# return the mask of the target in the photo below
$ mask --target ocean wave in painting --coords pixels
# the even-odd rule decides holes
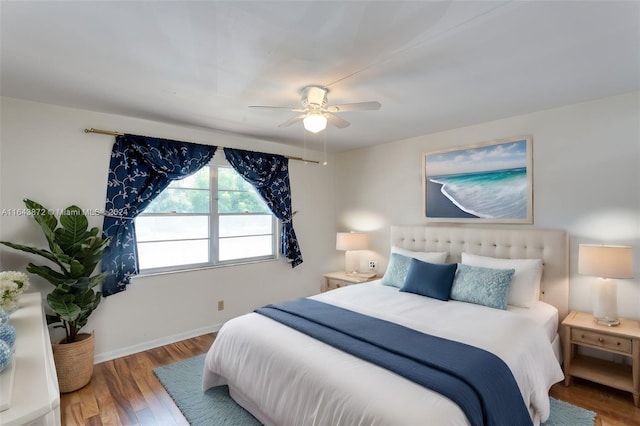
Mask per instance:
[[[431,181],[442,185],[441,192],[458,207],[466,212],[482,218],[509,218],[518,219],[527,217],[528,187],[526,168],[511,169],[464,174],[435,176],[429,177]]]

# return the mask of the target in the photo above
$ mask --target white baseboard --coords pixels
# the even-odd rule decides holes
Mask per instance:
[[[95,353],[94,363],[98,363],[107,361],[151,349],[194,337],[210,333],[218,332],[223,324],[216,324],[205,327],[153,340],[116,350],[102,353]]]

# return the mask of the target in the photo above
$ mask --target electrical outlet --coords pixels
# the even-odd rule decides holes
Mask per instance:
[[[224,310],[224,300],[219,300],[218,303],[218,311],[220,311]]]
[[[369,263],[369,270],[375,270],[376,268],[376,262],[372,260],[370,260]]]

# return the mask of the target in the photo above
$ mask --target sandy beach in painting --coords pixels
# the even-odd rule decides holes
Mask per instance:
[[[426,198],[426,216],[429,218],[476,218],[478,217],[464,211],[457,206],[442,193],[441,190],[443,185],[427,179]]]

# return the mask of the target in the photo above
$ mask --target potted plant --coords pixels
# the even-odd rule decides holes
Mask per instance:
[[[101,301],[101,291],[96,290],[108,274],[104,273],[93,274],[109,241],[101,237],[97,227],[89,229],[87,217],[81,209],[74,205],[63,210],[58,221],[51,211],[34,201],[25,198],[26,211],[33,217],[40,227],[48,243],[48,250],[2,241],[0,243],[11,248],[43,257],[52,263],[56,269],[46,265],[36,265],[30,262],[26,270],[41,277],[55,287],[46,297],[47,303],[53,314],[47,314],[47,323],[55,328],[63,328],[66,336],[59,342],[53,344],[53,353],[61,392],[71,392],[85,386],[90,380],[93,372],[94,354],[94,334],[79,333]]]

